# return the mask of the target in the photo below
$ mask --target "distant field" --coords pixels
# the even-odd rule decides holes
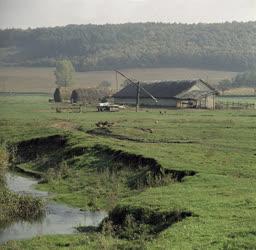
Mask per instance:
[[[235,88],[224,91],[223,95],[217,97],[217,102],[226,103],[244,103],[251,104],[255,103],[256,105],[256,97],[255,93],[254,88],[244,87],[242,88]]]
[[[13,67],[0,67],[0,92],[7,92],[11,91],[16,92],[41,92],[52,93],[55,87],[54,80],[54,68]],[[145,69],[133,69],[121,70],[132,78],[135,78],[139,80],[152,80],[171,79],[175,80],[194,79],[202,78],[213,84],[217,83],[219,80],[227,78],[229,79],[236,75],[236,72],[206,70],[198,69],[176,68],[149,68]],[[90,72],[75,73],[74,78],[74,87],[90,87],[97,86],[102,80],[107,80],[112,82],[113,88],[116,86],[115,73],[112,71],[92,71]],[[119,84],[123,83],[123,78],[119,76],[118,79]]]
[[[242,95],[246,96],[246,95],[248,96],[255,95],[255,91],[254,88],[246,87],[242,87],[238,88],[235,88],[224,91],[224,95],[234,96],[238,95]]]

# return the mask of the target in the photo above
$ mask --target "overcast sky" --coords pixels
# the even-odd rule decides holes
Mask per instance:
[[[256,0],[0,0],[0,28],[8,28],[17,27],[21,28],[51,26],[60,26],[70,24],[86,24],[90,23],[97,24],[114,23],[137,22],[174,22],[191,23],[206,22],[210,23],[214,22],[237,21],[249,21],[256,20]]]

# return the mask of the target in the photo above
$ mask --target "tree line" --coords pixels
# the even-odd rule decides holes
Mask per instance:
[[[240,87],[249,87],[256,88],[256,68],[254,68],[238,74],[231,80],[227,79],[220,81],[218,87],[223,90],[228,89]]]
[[[70,25],[63,27],[29,29],[25,30],[17,29],[12,29],[0,30],[0,60],[2,64],[9,65],[38,66],[55,66],[56,60],[63,59],[67,59],[71,61],[77,71],[102,70],[117,68],[142,67],[189,67],[243,71],[251,68],[256,65],[256,22],[239,23],[238,21],[233,23],[209,24],[175,24],[153,23],[122,24],[116,25]]]

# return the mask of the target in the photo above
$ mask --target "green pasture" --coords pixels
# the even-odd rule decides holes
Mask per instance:
[[[107,169],[110,163],[105,156],[98,156],[88,153],[65,163],[68,167],[68,177],[64,179],[60,176],[40,185],[40,189],[48,190],[54,193],[53,199],[86,209],[93,203],[92,209],[100,209],[111,210],[110,200],[113,205],[149,208],[158,211],[192,211],[192,216],[174,224],[149,241],[128,241],[96,233],[81,234],[65,236],[48,236],[40,237],[30,240],[10,242],[5,245],[3,249],[152,249],[256,249],[256,110],[207,110],[143,109],[137,113],[130,109],[115,113],[97,112],[95,107],[87,107],[83,113],[56,113],[50,106],[47,96],[0,96],[0,141],[9,144],[23,140],[56,134],[64,134],[68,136],[70,147],[74,148],[79,146],[90,148],[98,144],[155,159],[165,168],[177,170],[192,170],[198,173],[194,176],[187,177],[181,182],[170,182],[162,186],[144,188],[140,190],[132,190],[125,183],[132,173],[124,171],[114,176],[105,171],[98,175],[94,167],[99,167]],[[113,122],[113,126],[109,128],[111,133],[100,135],[91,134],[87,132],[96,129],[95,122],[106,121]],[[43,168],[44,164],[49,159],[41,159],[37,161],[29,163],[24,167],[36,169],[41,165],[41,171],[46,173]]]
[[[221,96],[217,97],[216,101],[218,102],[225,103],[238,103],[253,104],[253,103],[256,104],[256,96]]]

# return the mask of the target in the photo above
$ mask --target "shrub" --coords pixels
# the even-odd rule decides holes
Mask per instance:
[[[0,188],[3,184],[4,186],[4,176],[8,165],[9,155],[5,147],[3,146],[1,146],[0,149]]]

